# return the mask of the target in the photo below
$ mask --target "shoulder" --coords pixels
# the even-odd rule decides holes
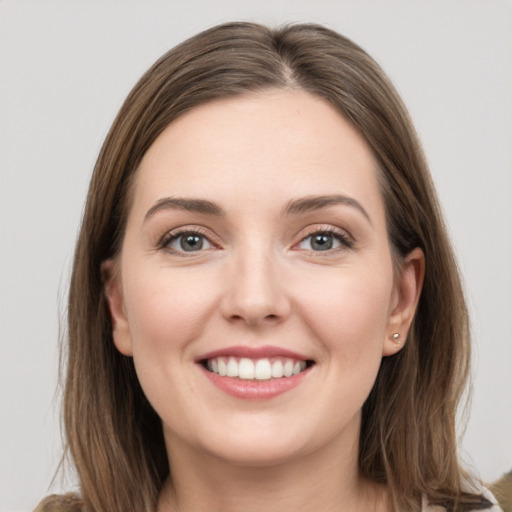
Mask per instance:
[[[484,489],[483,491],[483,495],[493,504],[492,508],[489,509],[490,512],[503,512],[502,508],[499,506],[498,502],[495,497],[488,489]]]
[[[502,476],[499,480],[495,482],[490,486],[490,490],[494,495],[504,511],[512,510],[512,470],[510,472]]]
[[[69,492],[68,494],[60,495],[55,494],[47,496],[37,506],[34,512],[85,512],[83,500],[77,495]]]
[[[482,494],[485,498],[491,502],[492,506],[481,512],[503,512],[496,499],[493,495],[487,488],[482,489]],[[429,505],[426,496],[423,496],[421,512],[446,512],[446,509],[444,507],[436,505]]]

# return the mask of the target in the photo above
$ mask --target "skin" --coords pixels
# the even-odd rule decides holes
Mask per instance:
[[[370,149],[356,130],[328,103],[302,91],[274,90],[236,98],[219,100],[197,107],[168,126],[149,149],[138,170],[120,256],[105,263],[106,291],[114,326],[114,342],[121,353],[133,357],[141,386],[162,420],[173,481],[168,480],[161,495],[159,510],[208,511],[337,510],[386,510],[385,489],[362,479],[357,472],[357,452],[362,406],[373,386],[382,356],[391,356],[403,346],[391,340],[396,331],[405,339],[417,305],[423,274],[423,255],[418,248],[395,269],[386,231],[385,210],[377,179],[378,168]],[[302,354],[315,363],[298,386],[273,398],[261,400],[236,398],[213,386],[196,360],[201,354],[234,346],[276,346]],[[282,213],[291,202],[306,197],[335,194],[350,198],[349,202],[331,204],[305,211]],[[157,205],[164,198],[200,199],[213,202],[223,210],[223,215]],[[199,231],[204,249],[185,252],[180,247],[181,238],[168,239],[184,231]],[[312,235],[321,233],[334,246],[322,251],[312,244]]]

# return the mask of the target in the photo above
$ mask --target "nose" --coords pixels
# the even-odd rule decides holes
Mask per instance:
[[[263,252],[256,253],[252,250],[251,254],[240,255],[233,263],[232,267],[226,275],[225,291],[221,305],[222,315],[230,322],[245,324],[250,327],[254,328],[281,323],[289,316],[291,309],[291,304],[286,292],[286,287],[275,255]]]

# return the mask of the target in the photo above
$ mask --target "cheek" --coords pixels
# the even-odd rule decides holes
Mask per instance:
[[[327,350],[342,357],[347,362],[364,359],[368,352],[374,352],[380,360],[382,346],[385,340],[390,309],[390,300],[392,292],[392,272],[380,265],[378,274],[353,268],[339,269],[320,280],[313,280],[306,288],[310,292],[301,299],[303,315],[311,329],[315,330],[315,337],[323,342]]]
[[[136,272],[129,275],[124,288],[126,309],[133,349],[133,358],[138,378],[146,396],[161,418],[170,418],[174,409],[186,410],[189,403],[198,393],[188,376],[186,370],[189,366],[192,358],[191,353],[194,343],[203,333],[216,299],[204,289],[205,276],[190,272],[171,272],[167,269],[145,267],[140,264]]]
[[[152,351],[156,357],[163,351],[185,345],[199,336],[204,323],[203,318],[208,315],[216,301],[208,285],[212,280],[196,272],[172,272],[160,269],[156,271],[146,271],[142,268],[128,280],[125,288],[126,310],[134,347],[134,355],[146,347]]]

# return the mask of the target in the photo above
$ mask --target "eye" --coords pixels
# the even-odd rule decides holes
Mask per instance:
[[[341,233],[330,230],[323,230],[314,232],[302,239],[298,246],[298,248],[318,252],[335,250],[344,247],[350,248],[352,244],[348,237]]]
[[[193,231],[188,231],[186,232],[172,233],[162,241],[162,247],[172,250],[172,251],[181,253],[186,252],[198,252],[203,250],[212,248],[213,246],[206,236],[201,233]]]

